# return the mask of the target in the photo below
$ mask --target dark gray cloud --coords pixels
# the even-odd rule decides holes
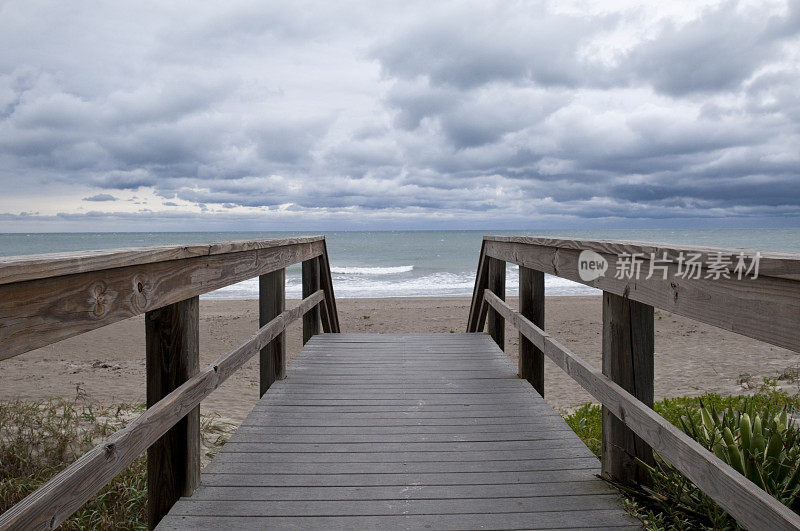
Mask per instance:
[[[101,202],[116,201],[119,199],[114,196],[106,193],[97,194],[92,196],[82,198],[84,199],[82,201]]]
[[[137,225],[148,218],[163,228],[205,225],[217,227],[308,220],[330,226],[425,227],[456,219],[468,224],[582,223],[589,218],[621,223],[648,220],[729,219],[749,223],[800,221],[800,68],[800,3],[787,1],[743,2],[709,0],[679,4],[570,6],[548,2],[508,3],[307,3],[263,5],[232,1],[223,8],[156,4],[145,9],[118,5],[41,5],[12,0],[0,6],[0,173],[7,193],[0,201],[2,227],[73,227],[85,220]],[[88,211],[85,201],[107,204],[108,211]]]

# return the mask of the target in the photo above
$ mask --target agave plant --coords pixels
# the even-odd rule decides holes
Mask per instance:
[[[800,432],[794,426],[785,409],[775,414],[768,412],[755,413],[749,403],[737,411],[727,410],[720,416],[713,405],[709,407],[701,406],[698,419],[691,414],[680,418],[683,430],[747,478],[786,505],[796,509],[800,495]]]

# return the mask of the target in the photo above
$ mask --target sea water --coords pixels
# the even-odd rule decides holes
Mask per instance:
[[[612,239],[761,249],[766,250],[800,252],[800,229],[756,229],[664,230],[649,229],[645,230],[483,231],[432,231],[326,232],[326,237],[336,298],[367,297],[470,297],[474,283],[482,236],[490,234],[598,239]],[[309,233],[285,232],[259,232],[107,233],[16,233],[0,234],[0,256],[8,256],[57,252],[232,240],[285,237]],[[254,278],[207,294],[202,297],[213,299],[253,299],[258,297],[258,279]],[[600,293],[593,288],[548,275],[545,280],[547,295],[591,295]],[[287,297],[299,298],[301,294],[301,275],[299,265],[287,268]],[[509,264],[507,272],[507,293],[512,296],[516,294],[519,267]]]

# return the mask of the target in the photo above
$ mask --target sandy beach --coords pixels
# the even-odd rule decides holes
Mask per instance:
[[[59,396],[73,398],[77,395],[98,403],[138,403],[145,400],[144,324],[142,315],[0,362],[4,376],[0,400],[37,399]],[[753,385],[759,385],[764,377],[771,377],[800,366],[800,355],[662,311],[656,310],[655,394],[657,398],[714,391],[725,394],[744,392],[741,375],[748,375]],[[400,333],[464,331],[469,309],[469,300],[465,298],[386,298],[382,299],[337,299],[342,332]],[[546,307],[546,330],[568,347],[599,368],[601,345],[601,297],[548,297]],[[210,363],[222,353],[238,345],[257,329],[257,301],[201,300],[200,314],[201,364]],[[214,412],[235,422],[241,421],[251,409],[258,396],[258,369],[256,356],[202,404],[203,412]],[[565,409],[591,400],[590,396],[548,360],[546,371],[546,400],[556,408]],[[301,349],[301,324],[298,320],[289,328],[287,353],[290,358]],[[516,364],[518,345],[517,332],[508,326],[506,351]],[[289,307],[298,301],[288,301]]]

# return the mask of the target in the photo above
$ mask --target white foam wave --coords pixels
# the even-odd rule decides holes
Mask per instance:
[[[341,267],[331,266],[331,273],[335,274],[352,275],[386,275],[410,272],[414,269],[414,265],[402,265],[404,266],[382,267]]]
[[[395,279],[353,275],[343,275],[334,279],[334,289],[336,297],[343,298],[422,297],[467,297],[472,295],[475,276],[474,272],[453,273],[445,272],[438,272],[414,278]],[[546,294],[550,296],[577,295],[591,295],[600,293],[596,289],[551,275],[545,275]],[[215,299],[258,299],[258,279],[254,278],[207,294],[202,298]],[[301,280],[299,276],[287,276],[286,297],[298,300],[302,295]],[[518,270],[509,270],[507,277],[507,296],[517,296]]]

